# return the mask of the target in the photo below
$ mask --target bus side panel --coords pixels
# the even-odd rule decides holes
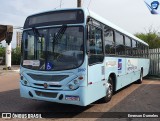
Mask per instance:
[[[128,84],[130,84],[135,81],[139,79],[140,75],[140,74],[139,59],[137,58],[126,58],[126,78],[130,78],[130,83]]]
[[[136,71],[132,73],[131,72],[132,81],[130,82],[134,82],[137,81],[140,77],[140,70]]]
[[[87,87],[87,90],[85,96],[85,104],[87,105],[100,99],[106,95],[106,90],[105,85],[102,85],[105,83],[101,82],[97,82],[99,83],[92,84]]]
[[[105,81],[103,81],[104,77],[105,76],[103,70],[104,72],[104,63],[98,63],[100,64],[96,64],[89,66],[88,67],[88,80],[87,95],[86,100],[88,104],[93,102],[105,96],[106,94],[106,89],[105,84],[104,86]]]
[[[139,62],[139,67],[143,67],[143,77],[147,75],[149,71],[150,60],[148,59],[141,59],[139,60],[140,64]]]
[[[149,59],[139,58],[141,59],[137,58],[138,66],[137,64],[137,69],[132,71],[131,75],[132,77],[132,82],[134,82],[138,80],[139,79],[140,79],[141,68],[142,70],[143,68],[143,77],[147,75],[149,71]]]
[[[111,57],[106,57],[106,72],[105,76],[106,74],[106,80],[111,73],[115,73],[116,75],[116,81],[115,79],[116,88],[115,86],[116,91],[132,83],[133,82],[137,81],[140,77],[140,72],[142,67],[143,69],[143,76],[146,76],[148,74],[149,66],[149,59],[145,59],[141,58],[142,59],[136,58],[125,58],[117,57],[119,58]]]
[[[126,83],[126,85],[125,84],[121,86],[123,87],[131,83],[137,81],[140,77],[141,68],[143,68],[143,76],[146,76],[148,74],[149,66],[149,61],[148,59],[140,58],[141,59],[137,58],[126,58],[126,63],[125,67],[126,69],[126,73],[123,77],[123,79],[119,79],[122,81],[124,79],[129,80],[131,81],[127,81],[130,83]]]
[[[127,67],[126,62],[127,64],[127,59],[125,58],[117,58],[118,66],[118,70],[117,81],[117,85],[116,90],[118,90],[131,83],[132,79],[130,75],[128,73],[126,69]]]
[[[127,85],[131,82],[131,78],[127,77],[126,79],[126,59],[121,57],[106,57],[106,65],[105,74],[106,78],[105,76],[106,80],[107,80],[111,73],[114,73],[116,76],[116,78],[113,83],[115,84],[115,90],[119,90],[120,89],[126,85]]]
[[[106,81],[108,81],[108,78],[110,76],[111,73],[115,74],[117,76],[117,73],[118,73],[117,69],[118,69],[118,63],[117,63],[117,58],[114,57],[105,57],[105,79],[106,79]],[[116,80],[115,80],[116,81]],[[115,83],[116,83],[116,82]]]

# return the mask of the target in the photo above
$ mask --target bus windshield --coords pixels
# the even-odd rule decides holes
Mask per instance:
[[[23,51],[22,66],[29,69],[38,70],[49,70],[53,71],[58,70],[62,70],[73,69],[78,67],[82,64],[84,56],[84,46],[83,42],[84,34],[84,28],[81,26],[62,26],[60,27],[46,28],[40,29],[36,29],[34,28],[30,30],[25,30],[23,33]]]

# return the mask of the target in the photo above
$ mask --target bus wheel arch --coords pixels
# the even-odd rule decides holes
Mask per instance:
[[[107,87],[106,92],[105,98],[104,96],[101,100],[102,103],[106,103],[110,101],[114,93],[115,89],[115,84],[116,80],[115,82],[116,78],[116,75],[113,73],[111,73],[108,78],[107,82],[108,86],[107,85],[108,89]]]
[[[108,78],[112,78],[113,84],[113,94],[116,90],[116,74],[115,73],[111,73]]]

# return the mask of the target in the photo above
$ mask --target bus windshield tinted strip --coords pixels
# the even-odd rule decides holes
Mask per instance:
[[[59,11],[49,12],[38,14],[31,16],[29,16],[26,20],[24,25],[24,29],[29,28],[42,26],[53,25],[69,24],[75,24],[84,23],[84,14],[82,10],[69,10],[67,11]]]

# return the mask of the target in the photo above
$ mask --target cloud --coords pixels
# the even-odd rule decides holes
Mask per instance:
[[[148,28],[152,25],[156,28],[160,26],[160,16],[155,16],[151,15],[143,0],[95,0],[91,0],[91,1],[89,8],[90,9],[95,12],[101,16],[105,18],[129,32],[132,33],[141,32],[145,32],[144,28]],[[11,24],[15,26],[23,26],[25,20],[27,16],[32,14],[37,13],[44,11],[54,10],[55,8],[59,7],[60,3],[60,0],[0,0],[1,4],[0,5],[0,24]],[[77,0],[62,0],[62,8],[73,8],[77,7]],[[87,8],[90,1],[90,0],[83,0],[83,6]],[[15,32],[18,30],[14,30],[13,42],[14,48],[16,43],[16,39]]]

